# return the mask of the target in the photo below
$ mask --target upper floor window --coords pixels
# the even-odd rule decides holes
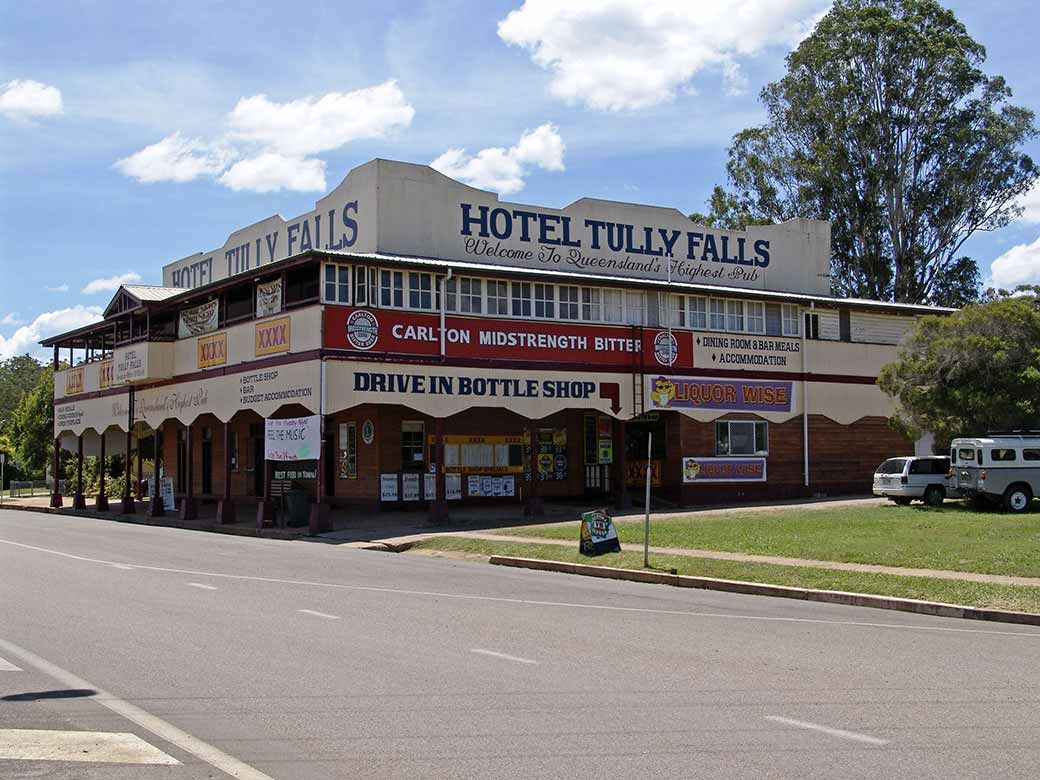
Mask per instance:
[[[559,295],[560,319],[578,320],[579,316],[579,290],[578,286],[562,285],[558,288]]]
[[[744,319],[744,302],[739,300],[727,300],[727,330],[734,332],[742,332],[745,330]]]
[[[623,321],[623,294],[621,290],[607,288],[602,290],[602,318],[604,322],[619,323]]]
[[[582,297],[581,318],[584,321],[599,321],[601,318],[601,310],[600,289],[596,288],[582,288],[581,293]]]
[[[349,267],[347,266],[329,263],[325,265],[324,288],[324,300],[328,303],[336,303],[349,304],[350,300]]]
[[[787,336],[796,336],[800,335],[799,320],[799,314],[797,305],[785,304],[782,307],[781,317],[782,321],[782,335]]]
[[[707,305],[707,299],[703,297],[693,296],[688,299],[688,326],[694,329],[707,329],[707,320],[708,316]]]
[[[624,320],[627,324],[634,325],[644,325],[646,322],[646,301],[645,294],[641,291],[626,291],[624,295],[625,301],[625,307]]]
[[[531,283],[521,282],[512,282],[512,315],[516,317],[530,317],[532,312],[531,299]]]
[[[403,277],[403,272],[396,271],[380,270],[379,299],[380,306],[403,308],[404,304]]]
[[[750,333],[765,333],[766,329],[765,308],[765,304],[761,302],[750,301],[745,302],[746,330]]]
[[[502,316],[508,316],[509,311],[508,292],[508,284],[503,281],[489,280],[487,283],[488,314]]]
[[[726,322],[725,301],[713,298],[709,300],[709,327],[713,330],[726,330]]]
[[[408,272],[409,308],[416,309],[434,309],[433,292],[433,282],[431,273]]]
[[[555,289],[553,285],[536,283],[534,286],[534,312],[536,317],[550,319],[555,317]]]
[[[447,311],[466,313],[482,313],[482,281],[476,278],[466,277],[453,277],[446,282],[446,290],[447,294],[446,307]]]

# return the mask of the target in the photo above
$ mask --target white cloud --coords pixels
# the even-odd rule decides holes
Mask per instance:
[[[25,321],[20,318],[17,312],[10,312],[1,319],[0,320],[0,326],[17,326],[25,324]]]
[[[516,144],[508,149],[497,147],[484,148],[474,155],[468,155],[465,149],[457,148],[449,149],[430,163],[431,167],[446,175],[477,187],[505,194],[515,193],[524,187],[525,179],[531,167],[539,167],[546,170],[563,171],[565,145],[555,126],[550,123],[546,123],[532,130],[525,131]]]
[[[56,334],[86,326],[102,319],[102,307],[77,305],[73,307],[44,313],[35,318],[32,323],[21,327],[9,338],[0,337],[0,359],[6,359],[15,356],[25,354],[46,358],[48,353],[39,346],[38,341]]]
[[[714,0],[710,3],[678,2],[671,0],[528,0],[518,9],[511,12],[498,23],[498,34],[504,42],[527,49],[535,63],[551,73],[550,93],[569,103],[581,103],[600,111],[620,111],[644,109],[671,100],[677,89],[705,69],[721,69],[724,85],[730,93],[747,88],[736,64],[738,58],[752,56],[773,45],[791,46],[807,34],[829,4],[829,0]]]
[[[69,290],[69,286],[66,282],[56,286],[49,286],[45,288],[48,292],[57,293],[67,293]]]
[[[10,118],[19,119],[60,116],[63,112],[62,96],[59,88],[31,80],[12,80],[0,86],[0,113]]]
[[[95,294],[99,292],[109,291],[109,292],[117,290],[122,284],[130,284],[140,282],[142,278],[138,273],[130,271],[124,274],[118,275],[112,277],[95,279],[89,282],[81,291],[84,294]]]
[[[254,157],[237,162],[219,177],[220,182],[234,191],[270,192],[285,189],[295,191],[318,191],[326,189],[325,170],[326,165],[324,161],[316,159],[286,157],[277,153],[267,152]]]
[[[1012,289],[1021,284],[1040,284],[1040,237],[1030,244],[1020,244],[1013,247],[993,261],[990,272],[992,276],[988,286],[1005,289]]]
[[[187,182],[204,175],[217,175],[225,168],[230,153],[209,146],[200,139],[185,139],[175,132],[156,143],[145,147],[137,152],[116,162],[113,166],[122,173],[143,183],[151,183],[163,181]]]
[[[355,140],[385,137],[389,131],[409,126],[416,112],[393,80],[382,84],[345,93],[332,92],[320,97],[307,97],[284,103],[273,102],[265,94],[240,99],[228,117],[231,137],[256,143],[273,152],[297,158],[338,148]]]
[[[392,131],[409,126],[415,113],[395,81],[388,82],[346,93],[333,92],[319,97],[310,96],[283,103],[276,102],[263,95],[241,98],[226,118],[227,134],[213,140],[182,137],[178,131],[116,162],[114,167],[125,175],[146,183],[163,181],[186,182],[205,176],[212,177],[234,191],[270,192],[279,190],[318,191],[326,189],[325,162],[310,156],[320,152],[333,150],[356,140],[384,137]]]
[[[1024,222],[1036,224],[1040,222],[1040,181],[1018,200],[1018,205],[1022,206],[1024,210],[1019,219]]]

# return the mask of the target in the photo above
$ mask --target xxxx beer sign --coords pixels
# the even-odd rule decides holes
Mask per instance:
[[[99,366],[99,388],[106,389],[113,386],[114,382],[114,370],[113,361],[111,359],[100,362]]]
[[[255,324],[255,353],[256,357],[286,352],[290,350],[290,317],[282,317]]]
[[[65,375],[66,395],[72,395],[84,392],[84,373],[83,368],[77,368],[66,371]]]
[[[221,333],[210,336],[202,337],[197,340],[197,365],[199,369],[223,365],[227,363],[227,333]]]

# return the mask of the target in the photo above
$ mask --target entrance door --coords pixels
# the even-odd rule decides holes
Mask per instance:
[[[206,426],[202,431],[201,453],[202,479],[201,492],[205,495],[211,495],[213,492],[212,482],[213,452],[212,429]]]
[[[600,495],[610,491],[610,464],[600,463],[600,439],[605,436],[610,437],[609,419],[604,418],[607,432],[604,433],[600,416],[595,414],[586,414],[583,419],[584,475],[584,486],[586,495]]]

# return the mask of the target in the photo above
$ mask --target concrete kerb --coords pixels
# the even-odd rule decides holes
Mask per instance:
[[[507,556],[491,555],[488,562],[496,565],[654,584],[793,599],[907,612],[934,616],[1040,626],[1040,614],[1007,611],[849,592],[807,589],[750,582],[672,574],[663,572],[618,568],[586,564]]]

